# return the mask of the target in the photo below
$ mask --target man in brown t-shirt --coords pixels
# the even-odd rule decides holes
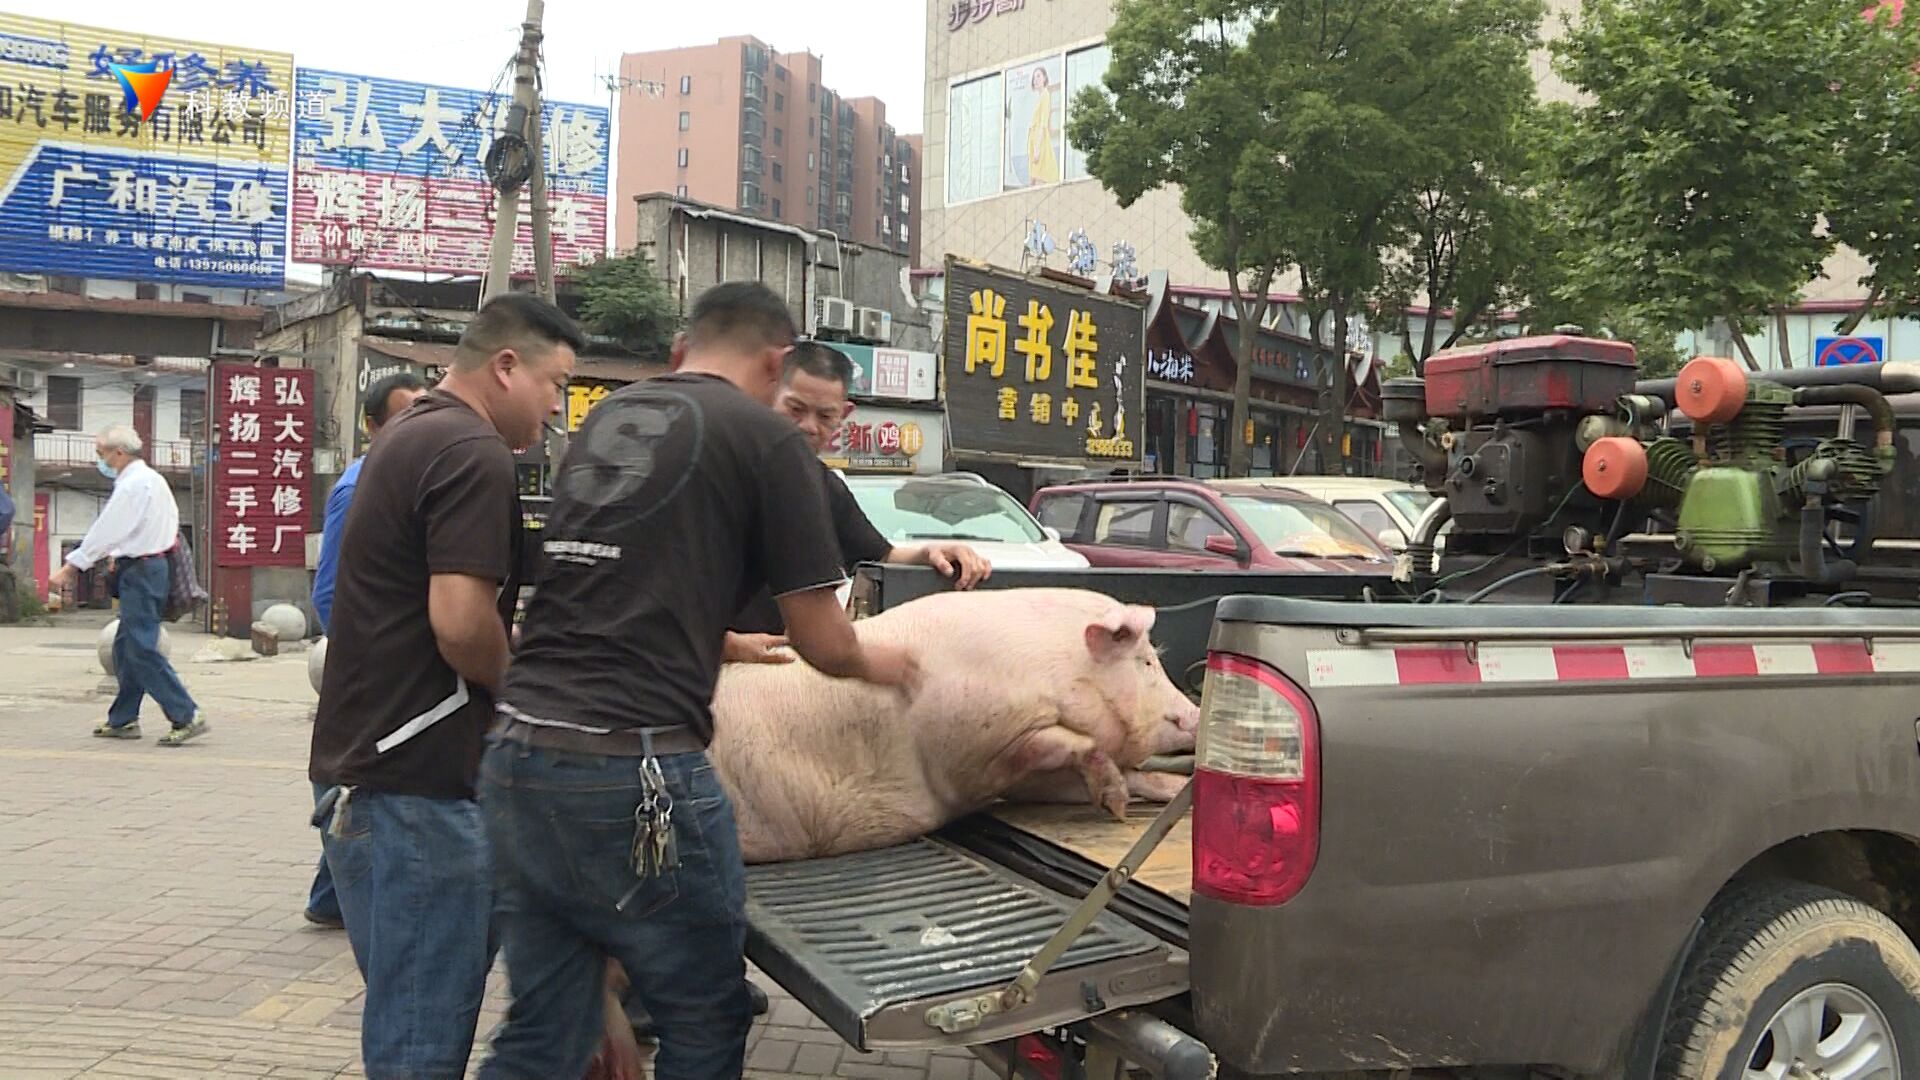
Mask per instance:
[[[310,778],[325,788],[316,817],[349,939],[367,986],[362,1019],[363,1057],[368,1078],[460,1078],[465,1071],[492,955],[490,863],[474,787],[482,740],[507,668],[520,523],[513,451],[532,445],[561,399],[584,338],[574,322],[545,300],[509,293],[485,304],[461,337],[453,368],[438,385],[385,428],[365,458],[346,523],[311,753]]]

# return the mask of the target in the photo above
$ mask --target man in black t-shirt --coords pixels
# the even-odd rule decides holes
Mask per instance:
[[[940,541],[911,545],[895,545],[873,526],[845,482],[823,463],[822,480],[845,569],[850,574],[861,563],[888,563],[930,566],[954,580],[956,588],[969,589],[992,574],[989,561],[964,542]],[[799,343],[785,361],[776,407],[793,420],[818,454],[826,452],[853,408],[848,396],[854,369],[846,355],[821,342]],[[777,644],[783,628],[778,609],[769,594],[762,592],[737,616],[729,643],[729,660],[761,660],[760,651]]]
[[[315,816],[350,942],[366,984],[362,1022],[363,1058],[368,1079],[464,1077],[493,950],[490,864],[474,784],[482,742],[506,668],[520,522],[513,450],[532,445],[558,404],[584,337],[558,307],[523,293],[490,300],[467,326],[445,379],[384,429],[364,460],[344,530],[311,754],[310,779],[324,788]]]
[[[480,1074],[489,1080],[581,1076],[601,1031],[602,956],[623,966],[658,1032],[657,1080],[704,1080],[741,1075],[751,1015],[744,963],[745,877],[731,807],[703,752],[713,736],[711,702],[730,618],[764,585],[775,595],[796,651],[819,671],[900,688],[917,681],[915,661],[899,648],[862,645],[833,593],[843,578],[814,455],[792,423],[770,409],[795,332],[784,302],[758,283],[717,285],[701,297],[676,348],[676,372],[622,388],[599,403],[574,438],[556,473],[542,566],[499,708],[501,723],[482,763],[481,784],[513,1003]],[[677,856],[640,873],[635,853],[654,850],[638,824],[654,821],[643,776],[652,776]]]

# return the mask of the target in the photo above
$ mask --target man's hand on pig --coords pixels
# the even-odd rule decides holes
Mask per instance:
[[[794,662],[796,657],[789,649],[789,640],[784,636],[755,633],[743,634],[728,632],[723,649],[723,663],[738,663],[786,664]]]
[[[991,576],[990,561],[965,543],[942,541],[923,545],[921,551],[925,563],[953,581],[957,589],[968,590]]]

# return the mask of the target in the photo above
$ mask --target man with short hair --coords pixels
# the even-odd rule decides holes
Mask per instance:
[[[907,650],[860,641],[833,593],[843,579],[815,458],[795,426],[770,410],[795,333],[785,302],[759,283],[728,283],[702,294],[675,349],[676,371],[616,390],[592,410],[557,470],[540,574],[480,777],[512,1002],[480,1074],[489,1080],[580,1076],[602,1034],[603,956],[621,965],[658,1030],[655,1080],[740,1077],[751,1016],[744,961],[745,875],[732,809],[704,753],[713,736],[711,704],[729,623],[746,595],[770,587],[800,658],[828,675],[902,689],[918,684],[918,665]]]
[[[328,629],[344,525],[365,456],[352,461],[335,483],[326,502],[321,545],[316,568],[311,601],[323,636]],[[428,389],[425,380],[410,372],[400,372],[375,381],[363,398],[364,425],[370,444],[389,419],[402,411]],[[327,928],[343,929],[339,905],[323,850],[303,913],[307,921]],[[316,803],[325,791],[324,785],[314,784]]]
[[[160,746],[177,747],[210,731],[206,719],[159,648],[160,624],[171,587],[167,555],[179,539],[178,507],[169,484],[140,457],[143,445],[137,432],[121,424],[105,428],[96,439],[97,469],[114,482],[111,496],[81,542],[48,581],[56,593],[104,558],[113,558],[120,622],[112,649],[119,692],[109,708],[107,720],[94,729],[94,735],[106,738],[139,739],[139,711],[144,696],[152,695],[169,721],[172,729],[157,740]]]
[[[325,787],[315,814],[353,951],[366,983],[362,1021],[363,1060],[368,1080],[452,1080],[464,1076],[493,952],[489,855],[473,785],[484,732],[507,667],[520,526],[514,451],[534,444],[559,406],[584,336],[574,322],[552,304],[527,294],[507,293],[488,302],[465,328],[448,375],[383,430],[366,456],[344,531],[311,755],[310,780]]]
[[[930,566],[954,580],[957,589],[970,589],[991,575],[991,563],[970,546],[953,540],[896,546],[874,527],[841,477],[822,463],[822,486],[827,498],[844,568],[849,574],[859,564],[872,562]],[[795,422],[817,454],[827,452],[840,428],[854,408],[848,397],[853,375],[852,363],[844,354],[822,342],[800,342],[786,359],[775,407]],[[729,659],[752,660],[751,647],[776,644],[782,631],[778,608],[764,591],[752,600],[734,621],[735,636],[729,641]]]

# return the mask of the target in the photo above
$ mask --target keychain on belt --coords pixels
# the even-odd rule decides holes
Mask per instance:
[[[643,795],[634,812],[635,830],[629,861],[638,880],[614,907],[622,912],[644,884],[653,877],[668,874],[677,869],[680,863],[672,820],[673,801],[657,758],[649,754],[643,759],[639,772]]]

